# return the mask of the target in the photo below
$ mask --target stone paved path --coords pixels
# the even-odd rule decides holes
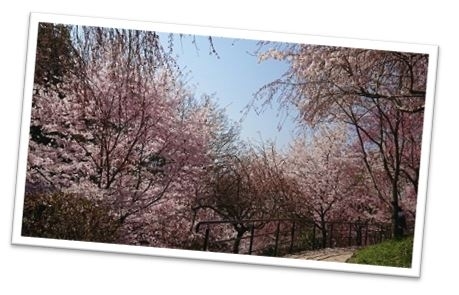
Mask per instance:
[[[311,260],[328,261],[341,262],[345,262],[353,255],[357,248],[327,248],[319,250],[311,251],[307,251],[285,256],[286,258],[305,259]]]

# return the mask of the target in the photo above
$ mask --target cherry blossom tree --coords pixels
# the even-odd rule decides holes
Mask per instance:
[[[362,176],[362,171],[358,157],[350,145],[346,143],[349,132],[347,126],[334,124],[330,126],[321,126],[308,136],[305,135],[295,140],[289,153],[289,166],[298,186],[298,192],[293,200],[296,208],[295,212],[299,217],[312,219],[322,234],[322,246],[325,247],[328,234],[327,222],[335,221],[356,221],[357,217],[364,217],[353,210],[353,205],[360,204],[366,199],[362,189],[366,185],[365,180]]]
[[[299,110],[299,120],[312,126],[320,122],[344,122],[353,127],[355,140],[368,174],[371,178],[376,197],[392,209],[392,219],[394,235],[398,235],[396,230],[399,226],[397,215],[400,199],[404,198],[405,192],[402,185],[406,177],[417,191],[417,177],[419,169],[419,157],[427,75],[428,55],[420,54],[312,45],[288,45],[282,44],[260,53],[260,59],[265,60],[270,58],[289,61],[290,67],[285,75],[262,88],[257,94],[257,98],[267,103],[277,98],[283,108],[287,109],[292,106]]]
[[[252,177],[251,160],[247,157],[240,157],[236,155],[228,155],[224,158],[220,158],[218,162],[213,165],[211,173],[208,174],[207,185],[200,193],[196,201],[195,210],[209,210],[222,220],[233,221],[232,226],[236,234],[235,240],[232,248],[233,253],[238,253],[241,240],[244,234],[250,230],[251,224],[247,224],[244,220],[261,218],[265,217],[264,202],[261,200],[259,195],[254,193],[254,184]]]
[[[158,214],[158,210],[168,206],[154,206],[192,196],[188,192],[208,162],[208,130],[212,128],[211,123],[203,121],[210,109],[204,105],[197,109],[186,111],[185,101],[190,95],[180,81],[180,74],[173,68],[174,62],[158,51],[159,47],[156,33],[112,29],[76,27],[72,29],[76,39],[74,46],[79,54],[76,63],[80,66],[74,75],[65,77],[57,91],[48,91],[38,84],[33,98],[32,119],[31,125],[40,129],[41,140],[30,140],[27,178],[28,188],[44,187],[53,191],[63,191],[103,201],[110,206],[120,225],[127,243],[137,243],[144,232],[144,221]]]
[[[254,222],[249,220],[264,220],[287,217],[286,206],[286,199],[291,196],[292,185],[285,171],[285,162],[282,155],[277,152],[273,145],[269,146],[240,148],[239,154],[229,154],[220,158],[213,164],[205,181],[204,186],[197,196],[195,210],[209,210],[218,219],[232,222],[232,230],[236,233],[232,249],[233,253],[239,253],[241,241],[245,233],[256,229],[259,234],[263,232],[266,222],[262,221]],[[223,230],[222,234],[229,234]]]
[[[232,241],[231,251],[238,254],[244,246],[244,237],[255,229],[261,235],[279,231],[281,218],[293,218],[313,221],[322,233],[322,245],[326,245],[329,221],[392,221],[395,236],[400,225],[397,213],[402,206],[414,219],[419,170],[427,63],[427,55],[311,45],[268,45],[271,49],[260,53],[260,61],[271,58],[288,61],[290,68],[284,76],[260,89],[255,98],[265,106],[277,98],[283,111],[296,108],[303,132],[286,151],[278,151],[275,144],[263,142],[256,147],[239,140],[239,125],[230,121],[212,96],[196,97],[186,84],[184,76],[172,55],[174,36],[169,36],[169,47],[164,49],[156,32],[49,24],[40,24],[36,63],[26,184],[28,200],[27,232],[45,232],[47,226],[34,228],[34,217],[45,201],[71,212],[73,223],[80,209],[96,207],[86,215],[89,221],[78,224],[79,230],[72,237],[129,244],[194,249],[201,245],[203,234],[194,232],[194,225],[200,221],[214,219],[229,221],[229,225],[214,231],[214,235]],[[94,230],[95,222],[91,216],[100,217],[110,231]],[[64,224],[53,231],[64,237],[71,226]],[[65,220],[64,216],[56,215],[42,220]],[[280,222],[254,222],[253,219],[274,219]],[[256,242],[260,249],[269,243],[268,239]],[[218,57],[210,37],[210,52]],[[46,207],[43,212],[56,212]]]

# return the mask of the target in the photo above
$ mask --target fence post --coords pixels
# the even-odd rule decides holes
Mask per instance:
[[[205,251],[209,250],[208,249],[208,242],[210,231],[210,229],[207,225],[205,233],[205,237],[203,249]]]
[[[274,255],[276,257],[278,253],[278,245],[279,239],[280,225],[280,221],[278,221],[276,232],[275,244]]]
[[[253,244],[254,234],[254,223],[252,223],[251,227],[250,240],[249,251],[249,255],[251,255],[252,251]]]

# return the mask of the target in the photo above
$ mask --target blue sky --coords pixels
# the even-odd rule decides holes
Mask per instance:
[[[238,122],[242,119],[245,107],[252,101],[254,93],[261,87],[279,77],[287,70],[288,65],[280,61],[265,61],[259,64],[257,57],[253,55],[257,47],[257,41],[212,37],[214,46],[220,58],[210,54],[210,44],[207,37],[195,36],[196,46],[192,43],[193,37],[184,37],[181,43],[179,36],[174,35],[174,52],[178,63],[188,74],[189,85],[194,85],[195,94],[198,98],[203,94],[213,94],[221,108],[226,108],[227,117]],[[295,124],[291,118],[287,118],[283,124],[281,130],[277,129],[283,117],[278,115],[277,102],[260,114],[258,114],[252,109],[241,123],[241,139],[248,141],[257,142],[270,140],[275,141],[279,148],[287,147],[293,136]],[[160,38],[167,45],[168,34],[160,34]]]

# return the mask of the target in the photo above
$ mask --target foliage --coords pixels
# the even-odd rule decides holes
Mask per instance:
[[[369,246],[359,250],[347,261],[348,263],[365,264],[387,266],[410,268],[411,267],[412,259],[413,236],[386,241],[380,244]]]
[[[44,23],[40,23],[38,30],[37,46],[34,77],[35,83],[47,89],[52,88],[56,89],[57,86],[63,82],[66,77],[76,70],[76,65],[74,57],[75,52],[70,37],[70,26],[58,24]]]
[[[27,195],[24,200],[24,207],[22,225],[22,236],[83,241],[106,242],[116,242],[117,238],[117,231],[119,224],[115,218],[111,216],[109,208],[100,202],[93,201],[84,197],[70,194],[57,193],[46,195]]]

